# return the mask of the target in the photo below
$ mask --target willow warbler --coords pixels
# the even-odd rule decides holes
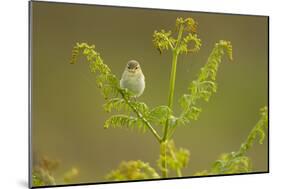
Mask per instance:
[[[135,60],[129,60],[122,75],[122,77],[120,81],[120,87],[124,89],[126,88],[127,89],[134,94],[134,97],[138,97],[141,96],[144,91],[145,87],[145,78],[143,74],[139,63]]]

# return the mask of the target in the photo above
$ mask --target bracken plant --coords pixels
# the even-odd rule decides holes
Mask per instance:
[[[90,71],[95,74],[97,85],[105,99],[104,110],[107,112],[117,112],[104,121],[104,128],[137,128],[143,131],[150,131],[159,144],[160,152],[158,161],[159,169],[159,173],[147,163],[140,160],[135,161],[121,162],[117,169],[111,171],[106,177],[109,181],[150,179],[157,178],[167,178],[170,172],[174,171],[178,177],[182,177],[182,169],[186,167],[189,163],[190,153],[187,149],[181,148],[177,148],[173,140],[173,135],[177,127],[190,125],[192,120],[197,120],[203,109],[198,105],[200,101],[209,101],[211,96],[217,91],[216,77],[223,55],[226,54],[231,62],[232,58],[232,46],[229,41],[221,40],[216,43],[207,60],[206,64],[201,68],[197,78],[190,83],[185,94],[180,97],[177,102],[180,104],[181,110],[180,114],[176,115],[173,108],[178,58],[181,55],[187,55],[198,52],[201,46],[201,41],[197,34],[197,22],[192,18],[176,18],[176,34],[169,31],[162,30],[154,32],[152,42],[161,55],[165,51],[170,51],[172,55],[168,101],[166,105],[160,105],[156,107],[149,107],[146,103],[136,100],[133,96],[131,92],[120,87],[119,80],[111,71],[107,64],[104,63],[100,55],[96,50],[95,46],[84,43],[78,43],[73,47],[71,63],[73,64],[77,62],[78,55],[81,54],[86,57],[89,64]],[[245,141],[237,151],[222,154],[214,163],[209,170],[204,170],[196,173],[195,175],[209,175],[230,174],[250,172],[252,167],[250,158],[246,156],[247,151],[252,147],[257,138],[259,138],[259,143],[263,143],[265,137],[268,124],[268,111],[266,106],[261,109],[261,117]],[[161,126],[162,132],[160,133],[154,128]]]

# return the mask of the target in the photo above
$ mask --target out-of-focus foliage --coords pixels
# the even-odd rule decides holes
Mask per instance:
[[[34,169],[32,173],[32,177],[33,181],[32,180],[33,186],[53,185],[56,185],[56,182],[54,177],[49,171],[42,168],[37,167],[37,168]]]
[[[169,140],[171,141],[167,141],[167,144],[162,148],[166,148],[166,153],[160,154],[160,157],[158,161],[158,166],[159,164],[160,169],[163,169],[162,163],[164,157],[166,160],[167,166],[167,170],[166,170],[167,172],[169,168],[177,172],[178,176],[181,176],[181,169],[182,169],[188,166],[189,161],[190,157],[190,152],[187,150],[183,148],[181,148],[177,149],[173,140]]]
[[[37,156],[34,156],[34,163],[32,173],[32,185],[33,187],[40,186],[49,186],[59,184],[57,183],[61,180],[60,178],[56,178],[54,177],[54,173],[58,168],[60,164],[61,163],[57,160],[50,159],[49,157],[45,156],[41,157]],[[68,171],[64,174],[63,179],[64,183],[70,183],[74,181],[74,179],[78,177],[79,173],[78,169],[74,167],[72,169]]]
[[[37,172],[32,172],[32,186],[42,186],[46,185],[41,178],[40,175],[39,176]]]
[[[105,177],[109,180],[115,181],[130,180],[138,180],[156,178],[160,178],[160,176],[158,174],[149,164],[139,160],[135,161],[129,161],[127,162],[123,161],[116,170],[110,171],[112,172]]]
[[[59,161],[57,160],[53,160],[45,156],[41,157],[38,156],[34,157],[34,164],[32,172],[32,182],[33,186],[53,185],[55,185],[56,184],[55,179],[53,175],[53,172],[57,169],[59,165]]]
[[[238,151],[229,153],[225,153],[221,155],[217,161],[215,161],[215,162],[210,170],[206,170],[196,173],[196,175],[213,175],[224,174],[245,173],[250,172],[252,169],[252,164],[250,159],[247,155],[246,157],[246,152],[251,148],[256,140],[261,144],[263,143],[265,138],[266,132],[268,125],[268,112],[267,107],[263,107],[260,111],[261,116],[259,120],[249,134],[245,142],[241,144],[241,145]]]
[[[77,168],[73,167],[65,173],[63,177],[64,182],[67,183],[73,183],[78,176],[79,174],[79,170]]]
[[[190,155],[189,151],[183,148],[181,148],[177,149],[173,140],[172,140],[168,142],[167,149],[167,161],[168,167],[169,167],[174,170],[181,169],[182,169],[188,165],[190,157]]]

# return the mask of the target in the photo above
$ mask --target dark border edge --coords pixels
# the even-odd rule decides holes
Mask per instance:
[[[260,171],[255,172],[249,172],[245,173],[229,174],[212,175],[198,176],[180,177],[161,178],[159,179],[150,179],[136,180],[116,181],[98,182],[81,183],[71,184],[53,185],[39,186],[31,187],[32,189],[39,188],[47,188],[62,187],[81,186],[89,185],[95,186],[93,185],[108,184],[119,184],[126,183],[145,182],[155,181],[168,180],[177,180],[188,179],[207,178],[216,177],[235,176],[246,175],[263,174],[267,174],[270,172],[266,171]]]
[[[268,84],[267,82],[268,97],[267,101],[268,111],[268,130],[267,145],[267,155],[268,159],[267,164],[268,172],[270,173],[270,140],[270,130],[271,126],[270,121],[270,16],[267,16],[267,59],[267,64],[268,68],[267,69],[268,73],[267,78]]]
[[[32,188],[32,143],[32,98],[32,1],[28,1],[28,187],[31,188]]]

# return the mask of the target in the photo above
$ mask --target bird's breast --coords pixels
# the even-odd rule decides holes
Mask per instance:
[[[120,84],[121,88],[126,88],[133,92],[134,93],[138,96],[143,93],[145,86],[145,80],[143,75],[137,75],[133,76],[128,74],[128,75],[123,76],[121,80],[120,79]]]

